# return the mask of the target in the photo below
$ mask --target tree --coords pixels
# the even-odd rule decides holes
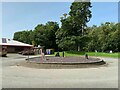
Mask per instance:
[[[13,39],[24,43],[32,44],[32,37],[31,39],[32,34],[32,30],[27,31],[29,30],[25,30],[23,31],[15,32],[14,35]]]
[[[74,23],[75,23],[78,28],[79,31],[82,31],[82,36],[84,34],[84,30],[87,25],[86,25],[88,21],[89,23],[90,19],[92,16],[90,9],[92,6],[91,7],[91,2],[73,2],[70,8],[71,9],[69,13],[69,14],[72,18]]]
[[[115,52],[119,51],[118,47],[119,45],[120,39],[118,38],[118,34],[120,33],[118,29],[118,24],[107,22],[102,24],[98,27],[97,28],[94,24],[92,27],[89,27],[88,37],[90,37],[90,40],[88,42],[88,48],[86,45],[86,48],[90,51],[96,51],[94,50],[100,51],[107,52],[111,50]]]
[[[58,26],[57,22],[47,22],[45,26],[46,26],[46,37],[48,38],[48,42],[47,43],[46,48],[52,48],[57,49],[56,39],[56,35],[55,34],[58,29],[59,29],[59,24]]]
[[[90,6],[91,8],[91,3],[89,2],[73,2],[70,8],[71,9],[68,16],[67,16],[66,12],[65,14],[62,14],[65,16],[61,17],[61,22],[62,24],[61,29],[60,29],[56,32],[56,36],[57,40],[56,41],[58,45],[59,48],[64,48],[66,50],[71,50],[67,48],[64,47],[66,46],[70,46],[68,47],[73,49],[73,50],[77,50],[78,48],[82,50],[84,46],[84,41],[82,41],[86,38],[82,35],[85,34],[86,23],[89,22],[90,19],[92,15],[91,16]],[[68,42],[70,43],[65,43]],[[71,40],[71,44],[70,42]],[[65,45],[62,45],[63,44]],[[73,47],[74,45],[74,48]]]
[[[34,40],[36,44],[36,46],[41,45],[41,46],[45,46],[45,48],[52,48],[57,49],[56,38],[55,34],[58,29],[59,29],[59,24],[58,26],[57,22],[54,22],[50,21],[52,22],[47,22],[45,25],[41,24],[36,26],[34,32]]]

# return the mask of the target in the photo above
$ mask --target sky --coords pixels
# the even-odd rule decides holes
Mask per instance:
[[[71,4],[71,2],[3,2],[0,6],[2,5],[2,37],[9,38],[13,38],[14,33],[18,31],[29,30],[34,30],[35,27],[39,24],[44,24],[48,22],[49,21],[54,21],[59,23],[57,24],[61,24],[60,21],[60,17],[63,16],[64,13],[69,13]],[[118,22],[118,3],[116,2],[92,2],[92,7],[91,9],[92,13],[92,17],[89,23],[88,22],[88,26],[97,25],[98,27],[101,23],[110,22]]]

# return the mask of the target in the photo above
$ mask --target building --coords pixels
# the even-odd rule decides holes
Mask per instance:
[[[7,52],[10,53],[18,53],[18,52],[27,50],[33,48],[33,45],[31,45],[17,41],[12,39],[2,38],[0,40],[0,46],[4,47],[2,46],[7,47]]]

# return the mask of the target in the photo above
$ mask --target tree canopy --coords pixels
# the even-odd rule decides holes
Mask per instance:
[[[81,48],[81,50],[84,48],[82,48],[85,43],[85,41],[88,39],[84,39],[88,37],[85,36],[85,29],[87,26],[87,22],[89,22],[91,17],[92,17],[92,15],[90,9],[92,7],[90,2],[73,2],[70,8],[70,11],[68,17],[66,13],[62,15],[64,16],[62,18],[61,16],[61,21],[62,25],[60,29],[56,32],[56,36],[57,40],[56,41],[58,45],[59,48],[63,48],[65,50],[69,50],[73,49],[74,46],[74,50],[78,50],[76,49],[80,50]],[[66,48],[65,46],[67,46],[65,45],[70,46]],[[82,40],[86,40],[84,41]]]
[[[60,28],[58,23],[53,21],[49,21],[45,24],[39,24],[33,29],[35,30],[25,30],[17,32],[14,33],[14,35],[13,39],[16,40],[26,43],[31,44],[35,46],[42,45],[40,46],[45,46],[46,50],[48,48],[52,48],[56,50],[56,51],[61,50],[71,50],[90,51],[94,51],[96,50],[102,52],[102,51],[105,52],[111,50],[115,52],[116,52],[120,51],[118,47],[120,46],[120,38],[118,38],[118,36],[120,33],[120,31],[117,29],[120,28],[120,23],[106,22],[101,24],[100,26],[94,25],[92,27],[88,27],[87,24],[90,20],[92,16],[91,7],[91,2],[73,2],[70,7],[70,11],[67,13],[69,14],[65,13],[64,12],[63,17],[60,18],[61,24]]]
[[[33,31],[32,30],[28,31],[24,31],[16,32],[14,34],[14,40],[16,40],[26,43],[31,44],[35,46],[42,45],[40,46],[45,46],[45,48],[52,48],[57,49],[56,40],[55,32],[59,29],[59,24],[58,26],[57,22],[53,22],[51,21],[50,23],[50,21],[45,24],[46,25],[41,24],[37,25]]]

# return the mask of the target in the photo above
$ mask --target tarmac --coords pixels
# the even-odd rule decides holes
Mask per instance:
[[[8,57],[2,58],[0,58],[1,67],[0,72],[0,78],[2,78],[2,82],[0,84],[2,87],[3,88],[118,88],[118,59],[112,58],[102,58],[107,62],[107,66],[103,67],[82,68],[72,69],[40,69],[25,67],[21,66],[20,67],[18,63],[25,60],[29,56],[24,56],[16,54],[8,54]]]

